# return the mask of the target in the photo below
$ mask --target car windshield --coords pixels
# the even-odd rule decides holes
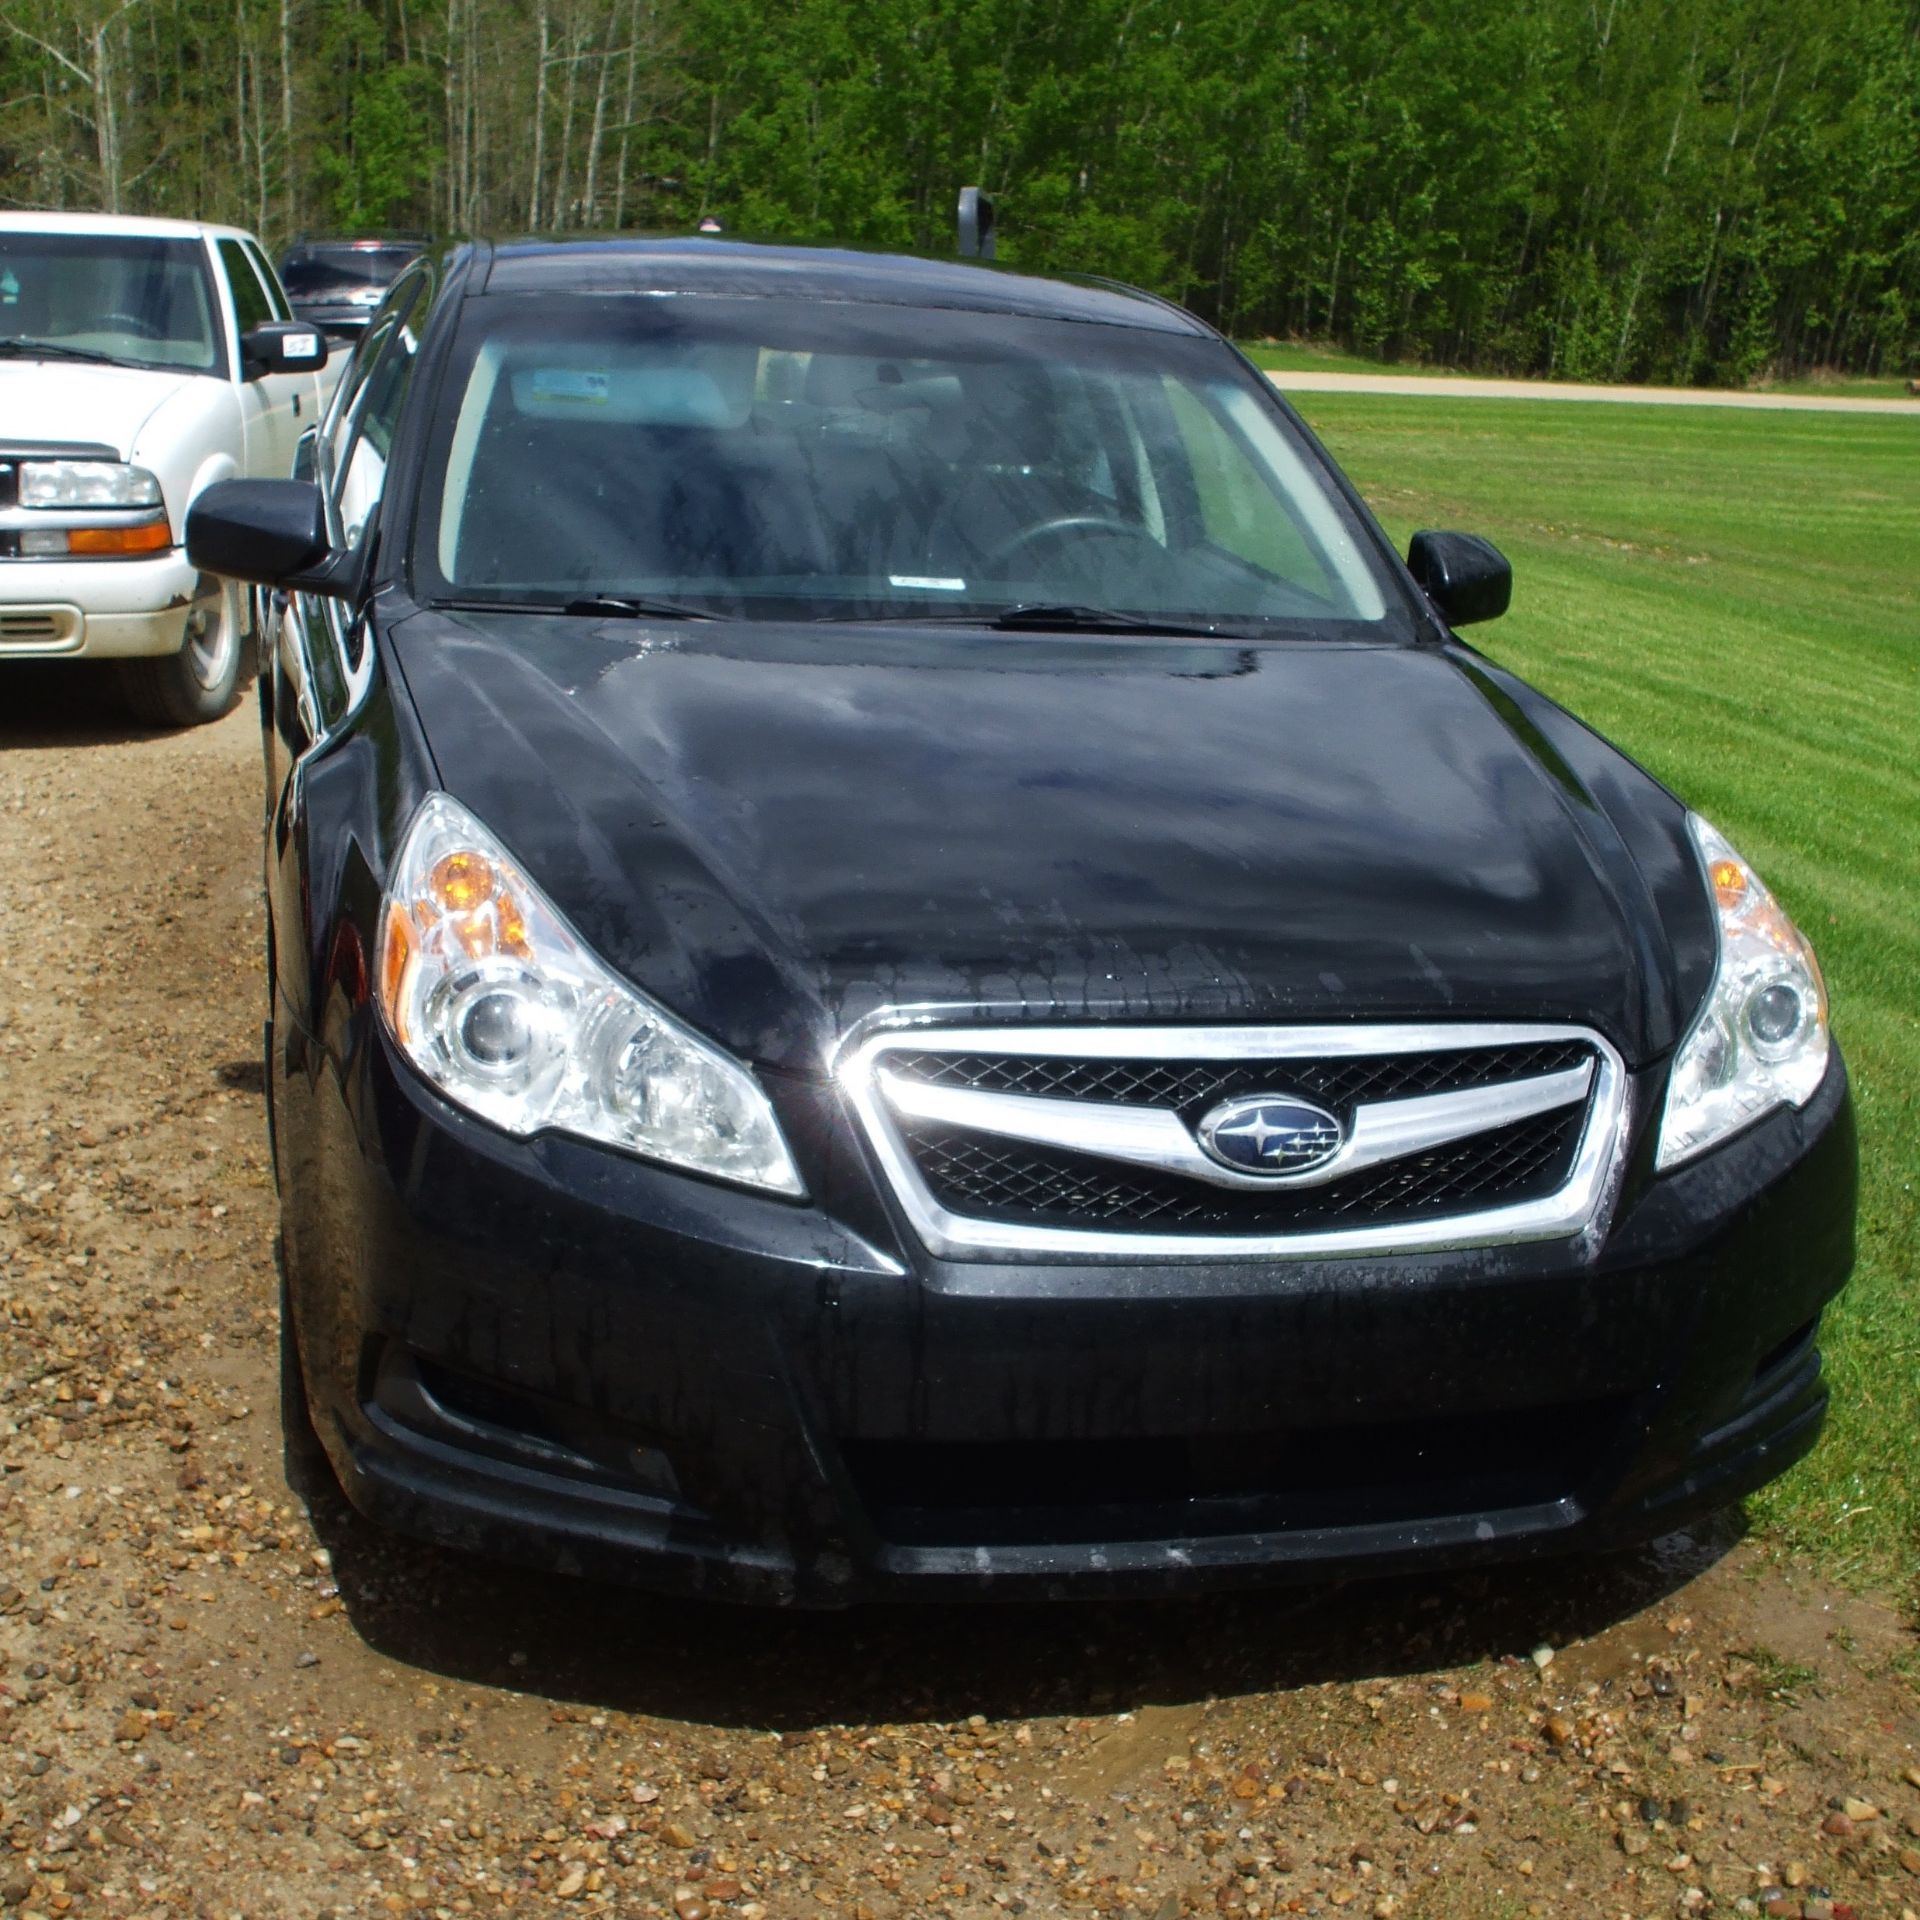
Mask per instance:
[[[409,262],[418,256],[418,249],[410,246],[344,247],[324,252],[292,252],[282,263],[279,276],[287,293],[292,300],[315,301],[369,287],[384,287],[392,282]]]
[[[1314,452],[1228,347],[1202,335],[1010,315],[770,298],[495,295],[467,303],[415,529],[415,579],[432,599],[526,605],[612,595],[738,618],[1089,621],[1257,633],[1275,626],[1377,638],[1407,607]]]
[[[106,357],[127,364],[216,373],[223,366],[205,250],[193,239],[103,234],[76,234],[0,229],[0,341]]]

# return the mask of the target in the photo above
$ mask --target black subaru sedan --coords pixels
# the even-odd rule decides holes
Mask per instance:
[[[269,1093],[283,1212],[288,1424],[373,1520],[489,1554],[726,1597],[826,1605],[870,1598],[1142,1592],[1604,1547],[1654,1535],[1759,1486],[1812,1445],[1826,1407],[1816,1329],[1852,1260],[1856,1146],[1814,953],[1723,833],[1573,718],[1455,637],[1508,602],[1506,562],[1469,534],[1422,533],[1404,562],[1292,410],[1207,326],[1145,294],[952,263],[712,242],[475,245],[409,269],[373,321],[296,480],[210,488],[188,527],[196,563],[262,585]]]

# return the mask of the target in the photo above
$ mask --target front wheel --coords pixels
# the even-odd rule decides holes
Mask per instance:
[[[122,695],[135,718],[149,725],[179,729],[219,719],[231,706],[240,676],[243,659],[248,598],[236,583],[226,582],[195,598],[187,616],[183,644],[176,654],[124,661],[120,668]]]

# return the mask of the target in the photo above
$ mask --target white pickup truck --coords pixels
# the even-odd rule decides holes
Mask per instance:
[[[300,435],[316,422],[333,381],[319,330],[293,321],[281,286],[255,239],[236,228],[104,215],[0,213],[0,658],[58,656],[116,661],[133,712],[149,724],[183,726],[218,717],[231,703],[253,624],[244,590],[196,571],[180,545],[187,511],[204,486],[221,479],[287,477]]]

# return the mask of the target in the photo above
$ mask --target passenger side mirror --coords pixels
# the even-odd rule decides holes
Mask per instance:
[[[317,328],[302,323],[273,321],[258,325],[242,336],[241,345],[245,377],[252,380],[270,373],[314,372],[324,367],[329,356],[325,335]]]
[[[1456,627],[1501,616],[1509,609],[1512,589],[1512,569],[1506,558],[1492,543],[1479,536],[1462,532],[1422,531],[1413,535],[1408,552],[1408,569],[1449,625]]]
[[[352,590],[353,555],[329,544],[323,493],[312,481],[290,480],[223,480],[207,487],[190,506],[185,527],[188,560],[198,569],[253,584],[343,596]]]

